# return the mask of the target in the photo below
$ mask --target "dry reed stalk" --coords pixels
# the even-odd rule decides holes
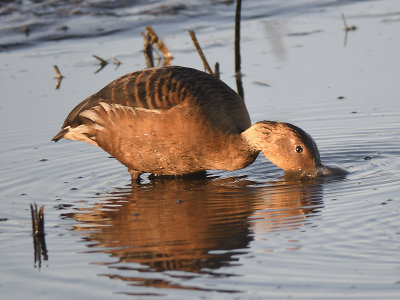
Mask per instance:
[[[237,0],[236,6],[235,19],[235,73],[237,88],[238,93],[244,100],[244,91],[242,82],[241,65],[240,44],[240,31],[241,9],[241,5],[242,1],[241,0]]]
[[[205,70],[210,74],[215,76],[214,72],[212,70],[199,44],[195,34],[194,31],[190,30],[189,29],[189,33],[191,37],[197,51],[201,59],[202,59]]]

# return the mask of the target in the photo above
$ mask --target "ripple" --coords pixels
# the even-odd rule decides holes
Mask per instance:
[[[373,68],[373,47],[378,44],[367,41],[370,60],[357,61],[364,30],[351,37],[358,41],[331,53],[346,53],[335,59],[347,68],[340,75],[347,80],[337,81],[332,77],[325,81],[312,75],[301,79],[298,86],[306,84],[301,91],[285,87],[294,84],[287,76],[282,77],[288,98],[298,99],[298,93],[313,93],[320,83],[324,85],[314,98],[292,104],[280,102],[250,103],[260,115],[285,116],[306,130],[316,139],[324,164],[337,164],[350,172],[345,177],[303,182],[282,178],[283,172],[260,155],[253,165],[235,172],[209,171],[206,178],[174,179],[144,177],[141,185],[130,185],[129,174],[124,167],[101,150],[86,144],[66,141],[52,144],[50,129],[40,123],[54,127],[56,122],[47,120],[48,113],[30,114],[30,120],[21,120],[20,115],[38,106],[35,101],[42,96],[35,82],[25,87],[28,91],[19,98],[31,101],[18,115],[19,119],[7,121],[7,128],[0,129],[1,190],[0,234],[4,280],[2,284],[6,293],[19,296],[20,286],[26,287],[24,296],[58,294],[106,299],[120,294],[171,299],[206,298],[325,298],[397,298],[399,291],[398,275],[399,227],[400,135],[398,101],[388,105],[388,95],[394,99],[397,92],[363,82],[365,74],[380,80],[380,71]],[[35,202],[46,207],[46,227],[49,255],[48,265],[39,270],[33,268],[31,226],[29,219],[29,202]],[[282,42],[300,42],[303,48],[288,46],[286,59],[270,70],[279,76],[287,67],[311,73],[316,69],[301,69],[294,61],[323,53],[318,43],[309,45],[310,36],[298,36]],[[272,15],[287,14],[293,7],[253,1],[245,19],[271,17],[270,7],[274,8]],[[56,55],[70,73],[74,71],[69,62],[62,59],[68,52],[68,47],[62,51],[47,51],[44,45],[41,54],[32,54],[29,59],[41,56],[47,60]],[[300,27],[297,32],[311,32],[309,8],[319,6],[312,3],[300,7],[308,15],[295,20]],[[206,24],[215,14],[202,17],[203,24],[191,23],[195,28],[224,28],[224,40],[229,41],[227,29],[231,25]],[[348,96],[342,101],[336,100],[339,83],[344,86],[347,82],[358,98]],[[59,90],[53,97],[74,98],[80,88],[79,84],[71,89]],[[137,28],[149,21],[147,16],[133,27],[127,19],[121,18],[117,28]],[[245,91],[260,98],[265,96],[260,87],[252,85]],[[368,39],[380,23],[370,27],[361,19],[354,20],[368,30]],[[103,41],[104,51],[111,51],[104,38],[84,46],[91,49]],[[183,19],[190,19],[191,11],[183,9],[185,16],[176,18],[181,31]],[[315,13],[323,21],[335,20],[335,14]],[[266,51],[258,64],[266,76],[264,65],[270,55]],[[223,18],[231,18],[233,10],[214,11]],[[181,51],[182,61],[191,61],[192,51]],[[40,111],[56,109],[58,102],[38,107]],[[317,36],[323,39],[337,30],[325,30]],[[347,7],[361,12],[361,2]],[[211,41],[209,51],[216,51],[218,42]],[[26,66],[26,78],[37,75]],[[252,67],[246,73],[248,80],[257,70]],[[250,41],[244,40],[247,49],[255,50]],[[26,42],[40,38],[33,32]],[[190,49],[179,40],[177,48]],[[52,36],[54,27],[50,27],[45,35]],[[350,70],[349,57],[357,70]],[[386,53],[391,47],[381,41]],[[375,63],[384,70],[384,60]],[[267,91],[274,93],[277,81]],[[91,56],[89,52],[80,48],[82,55]],[[288,30],[291,23],[281,20]],[[132,64],[138,66],[143,62],[138,59]],[[43,289],[43,277],[49,283]],[[3,112],[17,108],[16,104]],[[109,17],[102,15],[97,20]]]

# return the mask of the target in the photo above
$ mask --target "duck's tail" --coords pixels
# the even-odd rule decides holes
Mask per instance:
[[[69,126],[65,128],[64,128],[53,137],[51,141],[57,142],[59,140],[63,138],[64,138],[66,133],[69,132]]]

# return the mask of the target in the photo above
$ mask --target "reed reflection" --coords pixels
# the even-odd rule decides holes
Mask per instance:
[[[110,274],[102,274],[111,278],[128,281],[137,286],[199,289],[186,286],[188,279],[204,273],[215,276],[230,276],[217,271],[222,267],[235,265],[241,255],[249,252],[249,245],[253,238],[256,230],[271,231],[278,229],[290,230],[303,226],[306,218],[322,207],[322,187],[318,184],[304,185],[297,182],[280,182],[260,185],[242,178],[213,179],[211,178],[178,180],[158,179],[146,184],[127,189],[121,189],[100,198],[98,202],[89,209],[84,209],[67,216],[79,222],[74,228],[75,231],[81,231],[91,250],[106,253],[118,259],[114,262],[95,262],[109,266]],[[157,279],[151,279],[148,275],[142,276],[144,272],[157,272]],[[184,285],[177,285],[176,280],[181,276],[186,280]],[[184,275],[169,274],[173,271],[184,271]],[[164,280],[160,280],[160,275],[165,276]]]

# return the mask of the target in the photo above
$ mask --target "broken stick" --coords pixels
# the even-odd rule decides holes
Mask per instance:
[[[210,74],[213,75],[215,75],[210,66],[199,44],[195,34],[194,31],[190,30],[189,29],[189,33],[195,46],[198,53],[203,62],[205,70]]]

